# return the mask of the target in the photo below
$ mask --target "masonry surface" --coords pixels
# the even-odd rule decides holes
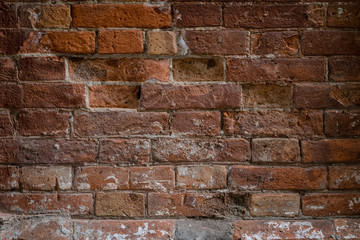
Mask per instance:
[[[294,239],[360,239],[360,4],[357,0],[78,0],[1,0],[0,7],[0,239],[57,240],[181,239],[185,240]]]

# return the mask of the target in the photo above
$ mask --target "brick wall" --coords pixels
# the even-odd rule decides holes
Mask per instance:
[[[358,0],[171,0],[167,2],[149,0],[1,0],[0,9],[0,239],[58,239],[62,240],[105,239],[360,239],[360,56],[360,6]]]

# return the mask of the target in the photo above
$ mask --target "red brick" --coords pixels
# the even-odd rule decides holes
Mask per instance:
[[[16,28],[18,24],[17,23],[18,21],[16,11],[16,5],[12,4],[7,4],[1,3],[0,6],[0,27],[3,28]]]
[[[195,3],[197,4],[174,4],[173,9],[173,18],[175,22],[175,27],[195,27],[216,26],[220,26],[222,23],[222,10],[221,5],[215,4],[201,4]]]
[[[173,167],[163,166],[157,166],[155,167],[135,167],[131,168],[130,179],[130,188],[133,189],[147,190],[166,191],[174,189],[175,183],[175,172]]]
[[[293,56],[299,54],[299,35],[297,31],[275,31],[271,32],[265,32],[255,33],[257,32],[251,34],[251,53],[256,55],[265,56],[269,55],[282,56]]]
[[[139,90],[140,90],[138,86],[112,86],[108,85],[104,86],[89,86],[88,91],[89,89],[89,101],[90,107],[99,108],[99,107],[110,108],[137,108],[139,104]]]
[[[299,167],[273,167],[251,166],[233,166],[230,172],[229,185],[233,188],[244,190],[307,190],[324,189],[326,186],[326,169],[323,167],[303,168]]]
[[[128,53],[143,53],[143,38],[141,30],[103,30],[98,32],[98,53],[110,54],[115,53],[123,54]]]
[[[300,197],[298,194],[286,193],[280,193],[282,194],[274,193],[264,193],[259,194],[252,194],[250,200],[250,214],[253,216],[264,217],[262,216],[285,217],[294,217],[298,216],[299,212],[300,202]]]
[[[172,116],[171,125],[171,129],[172,133],[175,133],[191,135],[207,135],[214,136],[220,134],[220,130],[221,116],[220,112],[175,112]]]
[[[324,139],[326,140],[312,141],[302,141],[302,153],[304,162],[322,163],[343,162],[357,162],[360,160],[359,155],[360,157],[360,139]]]
[[[96,28],[119,27],[128,27],[151,28],[165,28],[171,26],[171,10],[169,6],[165,5],[158,5],[134,4],[116,4],[112,5],[106,4],[81,4],[77,5],[74,5],[72,9],[72,18],[74,27],[87,27]]]
[[[289,137],[294,136],[307,136],[322,135],[322,130],[323,126],[322,113],[313,111],[295,112],[284,112],[273,110],[268,110],[266,111],[256,111],[252,112],[248,111],[232,112],[226,112],[224,115],[224,133],[228,135],[236,134],[234,135],[257,136],[259,135],[264,136],[280,136],[278,137],[287,136]]]
[[[112,190],[129,189],[129,170],[125,168],[108,166],[88,166],[86,167],[81,167],[77,168],[75,174],[74,187],[78,190]]]
[[[233,81],[253,83],[270,82],[270,83],[277,82],[318,82],[325,81],[325,63],[324,59],[307,58],[301,59],[287,59],[283,58],[271,59],[233,59],[229,58],[227,62],[227,75],[228,81]]]
[[[136,135],[159,134],[165,134],[168,130],[168,123],[169,115],[166,113],[133,112],[123,112],[119,111],[103,112],[92,112],[76,111],[74,118],[75,134],[82,136],[90,136],[113,135]]]
[[[186,44],[192,55],[193,54],[198,54],[202,55],[206,54],[215,55],[242,55],[247,53],[247,48],[246,44],[248,32],[236,30],[217,30],[209,31],[187,30],[183,35]]]
[[[243,103],[244,107],[251,108],[257,107],[272,108],[290,108],[292,104],[292,90],[290,86],[265,85],[242,85]]]
[[[329,189],[360,189],[360,167],[358,166],[329,166],[328,180],[329,184]]]
[[[0,43],[1,41],[0,50],[0,54],[14,54],[19,52],[22,47],[23,44],[30,35],[30,31],[21,30],[17,29],[13,29],[15,30],[0,30]]]
[[[141,59],[131,58],[115,59],[70,59],[69,64],[69,68],[70,78],[74,81],[118,81],[141,82],[155,79],[162,82],[167,82],[169,77],[169,60],[165,59]]]
[[[65,136],[69,134],[69,113],[65,112],[60,112],[56,110],[45,111],[41,110],[22,110],[18,115],[18,119],[17,126],[19,134],[25,136],[33,136],[37,135],[48,136]],[[38,120],[41,119],[41,121]]]
[[[19,184],[20,172],[18,167],[14,166],[8,166],[10,167],[4,166],[0,166],[0,190],[8,190],[17,189],[19,188]]]
[[[73,176],[71,167],[49,166],[51,167],[22,167],[21,172],[21,176],[20,180],[21,188],[24,190],[37,190],[41,191],[46,190],[67,190],[71,189],[72,185],[72,180]]]
[[[100,141],[99,160],[102,163],[111,163],[122,164],[141,165],[149,163],[150,159],[150,141],[145,139],[106,139]]]
[[[142,86],[141,93],[141,100],[142,108],[147,109],[203,109],[226,108],[239,108],[241,100],[241,91],[240,86],[236,85],[211,84],[187,85],[153,84],[147,84]]]
[[[360,81],[360,58],[354,57],[330,57],[329,60],[329,80],[332,81],[347,81],[352,82],[350,81],[356,82]]]
[[[360,135],[360,112],[356,111],[352,112],[336,111],[329,111],[325,112],[325,134],[329,136],[356,136]]]
[[[0,139],[0,163],[3,164],[11,164],[18,163],[19,161],[19,145],[17,140],[9,139]]]
[[[96,193],[96,203],[95,207],[97,216],[113,216],[134,217],[139,217],[144,216],[145,212],[145,198],[144,194],[134,193],[113,192],[111,193]]]
[[[19,60],[19,79],[22,81],[40,81],[61,80],[65,80],[65,62],[64,58],[60,57],[26,57]]]
[[[359,36],[358,32],[354,31],[343,31],[339,30],[335,31],[323,30],[308,30],[303,32],[302,43],[302,53],[305,55],[353,55],[360,54],[360,41],[358,41]],[[329,44],[324,45],[323,42],[327,42]]]
[[[322,217],[335,216],[340,216],[344,215],[349,216],[358,216],[360,211],[360,194],[356,193],[315,193],[313,194],[308,194],[302,197],[302,212],[304,216],[310,216],[317,217],[324,216]]]
[[[8,58],[1,58],[0,61],[0,81],[15,81],[17,80],[16,71],[16,64],[12,59]]]
[[[23,5],[19,7],[19,17],[20,27],[46,28],[69,28],[71,19],[70,18],[70,5]]]
[[[199,81],[199,82],[204,81],[224,81],[224,67],[223,60],[219,58],[190,58],[186,59],[173,59],[172,66],[173,73],[173,77],[174,81],[194,82]]]
[[[331,5],[328,7],[327,20],[327,25],[330,27],[350,27],[359,28],[360,26],[360,16],[359,3],[355,4],[346,4],[348,5],[341,4]]]
[[[234,234],[233,239],[269,239],[273,238],[282,239],[335,239],[334,232],[332,222],[328,220],[241,220],[234,223]]]
[[[342,239],[352,239],[354,240],[360,238],[360,227],[359,229],[360,224],[360,220],[358,219],[334,219],[334,225],[336,232],[337,235]]]
[[[252,139],[252,162],[269,162],[273,163],[274,162],[289,163],[300,162],[300,148],[299,141],[296,139],[272,138],[264,138],[260,139]]]
[[[227,170],[225,166],[180,166],[176,168],[177,176],[177,187],[180,189],[219,189],[226,188],[227,182],[226,184],[227,178]]]
[[[39,163],[83,163],[96,162],[97,150],[97,143],[93,140],[67,140],[37,139],[24,139],[19,142],[20,150],[19,162],[24,163],[32,163],[30,164]]]
[[[11,136],[13,133],[13,125],[10,119],[10,116],[8,112],[6,112],[0,111],[0,136]]]
[[[129,239],[153,239],[164,240],[173,239],[175,230],[175,224],[173,220],[75,220],[74,223],[74,235],[77,236],[77,240],[96,239],[105,239],[107,238],[112,239],[121,238],[123,237]]]
[[[316,109],[327,108],[360,108],[360,84],[348,84],[346,85],[295,85],[294,96],[295,107],[300,108]]]
[[[0,83],[0,107],[3,108],[15,108],[22,107],[23,105],[23,90],[21,85]]]
[[[176,40],[177,37],[175,32],[169,31],[148,31],[146,36],[147,46],[147,53],[151,55],[173,55],[177,53],[178,51],[177,47]]]
[[[163,139],[154,139],[152,146],[153,160],[161,162],[242,162],[249,161],[250,157],[250,147],[249,142],[243,139],[220,139],[211,141],[203,139],[193,139],[189,140],[181,139]]]
[[[66,194],[51,194],[29,193],[4,193],[0,195],[0,203],[4,210],[15,212],[21,214],[28,214],[32,213],[36,214],[45,213],[52,213],[76,215],[87,215],[92,214],[93,210],[92,198],[92,194],[76,194],[72,193]]]
[[[258,4],[252,5],[243,5],[233,4],[231,5],[226,5],[224,12],[224,21],[226,27],[257,28],[278,28],[301,27],[310,27],[323,26],[325,22],[325,8],[313,6],[284,4],[278,5],[262,5]]]
[[[205,216],[209,217],[214,216],[223,216],[225,209],[224,196],[223,194],[209,193],[200,194],[192,193],[179,193],[175,194],[161,193],[150,193],[148,197],[148,212],[149,216],[161,216],[172,217],[181,216],[194,217]]]

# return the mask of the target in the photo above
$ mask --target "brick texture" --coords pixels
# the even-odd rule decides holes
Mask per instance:
[[[170,240],[211,239],[360,239],[359,223],[360,211],[360,4],[357,0],[43,0],[2,0],[0,7],[0,239],[48,239],[71,240],[102,239],[165,239]]]

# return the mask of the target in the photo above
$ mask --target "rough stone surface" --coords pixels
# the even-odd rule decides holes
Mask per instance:
[[[188,239],[193,239],[204,240],[211,239],[215,240],[228,239],[232,239],[232,232],[231,225],[228,221],[212,220],[178,220],[176,222],[176,226],[175,239],[183,240]]]

